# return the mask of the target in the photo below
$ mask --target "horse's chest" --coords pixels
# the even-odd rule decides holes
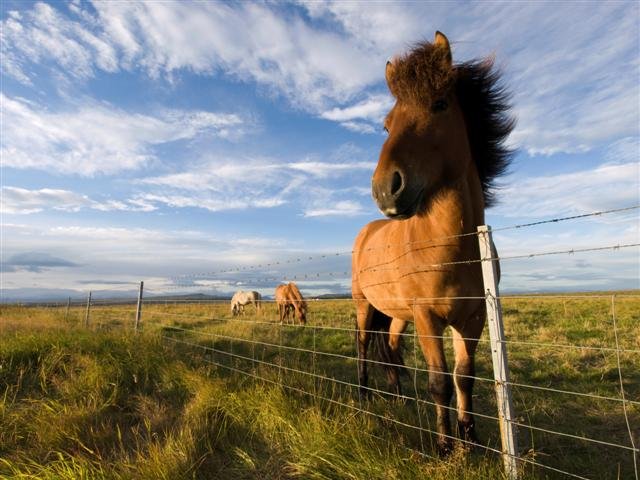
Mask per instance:
[[[460,259],[466,257],[459,245],[437,244],[425,242],[408,242],[401,248],[388,248],[379,252],[371,251],[366,264],[358,271],[360,286],[365,296],[375,308],[390,316],[411,320],[415,313],[415,308],[428,309],[442,318],[451,318],[460,307],[461,298],[478,292],[477,280],[479,277],[473,269],[478,265],[460,263]]]

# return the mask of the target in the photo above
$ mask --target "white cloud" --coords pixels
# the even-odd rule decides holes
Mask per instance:
[[[321,114],[322,118],[340,122],[355,120],[368,120],[374,122],[381,122],[384,117],[392,107],[394,102],[390,95],[374,95],[367,99],[349,107],[343,108],[334,108]]]
[[[369,134],[374,133],[380,130],[379,126],[376,130],[376,127],[368,123],[351,121],[346,122],[340,122],[340,125],[348,129],[349,130],[354,131],[360,133],[364,133]]]
[[[8,186],[2,186],[1,191],[2,203],[0,211],[5,214],[28,214],[40,212],[49,209],[72,212],[87,208],[103,211],[150,211],[156,208],[150,205],[138,202],[110,200],[100,202],[92,199],[85,195],[79,194],[68,190],[43,188],[45,189],[32,190]]]
[[[285,96],[294,105],[333,120],[354,131],[371,133],[370,120],[346,117],[369,102],[343,107],[382,86],[385,60],[408,49],[414,41],[431,40],[436,29],[449,34],[457,61],[495,53],[499,63],[504,66],[519,122],[511,140],[534,155],[583,151],[626,135],[637,135],[640,118],[638,74],[638,4],[633,2],[605,2],[597,5],[562,3],[551,9],[540,3],[470,5],[389,2],[384,3],[331,2],[301,2],[297,5],[160,2],[95,2],[92,9],[74,6],[72,16],[40,3],[20,14],[10,13],[3,23],[2,46],[5,72],[24,82],[35,80],[29,69],[33,64],[54,66],[57,75],[82,79],[95,75],[97,71],[143,70],[153,77],[165,76],[170,79],[184,71],[213,76],[221,74],[258,84],[272,93]],[[514,34],[513,24],[536,25]],[[464,8],[465,15],[450,17],[451,8]]]
[[[59,173],[92,176],[98,174],[112,174],[125,170],[137,169],[155,158],[152,148],[156,145],[203,136],[226,137],[243,132],[244,121],[237,115],[198,111],[166,110],[155,116],[127,112],[107,104],[91,102],[63,112],[51,112],[40,106],[19,98],[10,98],[0,92],[0,102],[2,106],[2,141],[0,153],[4,165],[16,168],[29,168],[54,171]]]
[[[352,189],[345,192],[336,185],[336,180],[373,171],[376,163],[356,160],[364,153],[356,147],[345,145],[329,156],[330,161],[318,161],[311,159],[286,163],[276,159],[264,158],[243,158],[237,159],[211,158],[187,167],[182,172],[140,179],[138,184],[156,189],[134,197],[151,205],[163,204],[176,208],[202,208],[212,211],[236,210],[252,208],[271,208],[290,203],[300,205],[303,210],[308,210],[307,206],[317,201],[340,201],[345,199],[334,200],[335,195],[353,194]],[[348,210],[345,203],[344,212]]]
[[[604,164],[593,169],[552,176],[543,176],[520,179],[513,176],[505,181],[509,186],[500,189],[500,203],[490,210],[491,214],[501,215],[509,217],[550,217],[575,214],[630,206],[640,204],[640,164],[636,163]]]
[[[338,201],[332,204],[331,202],[324,202],[323,206],[317,205],[321,202],[314,202],[319,208],[310,208],[304,211],[304,216],[307,217],[340,216],[353,216],[362,215],[365,211],[361,204],[354,201],[345,200],[341,201]]]
[[[384,117],[392,107],[394,102],[393,98],[389,95],[372,95],[367,99],[348,107],[342,108],[336,107],[330,110],[324,112],[319,116],[326,119],[338,122],[345,128],[361,133],[372,133],[381,131]]]
[[[371,172],[375,169],[376,165],[374,162],[362,162],[340,163],[335,163],[311,161],[307,161],[303,162],[296,162],[288,164],[285,166],[295,171],[300,171],[316,177],[325,178],[333,176],[341,176],[350,171],[362,170]]]
[[[118,71],[118,63],[115,50],[112,45],[92,32],[90,28],[70,19],[51,6],[44,3],[36,3],[32,10],[25,11],[22,15],[15,12],[2,22],[2,35],[1,48],[4,66],[5,59],[10,67],[8,73],[24,83],[30,83],[30,76],[26,70],[30,63],[43,63],[53,60],[66,74],[81,78],[93,77],[96,68],[109,72]]]
[[[17,214],[26,214],[39,212],[46,208],[51,208],[69,211],[76,211],[91,204],[91,202],[88,197],[65,190],[52,189],[30,190],[20,188],[3,186],[1,191],[2,199],[2,204],[1,209],[2,213]]]
[[[287,203],[282,199],[277,196],[271,197],[262,197],[250,198],[239,195],[231,197],[227,196],[216,198],[211,198],[210,196],[199,194],[182,195],[176,194],[144,194],[137,198],[152,204],[163,204],[175,208],[202,208],[213,212],[233,210],[242,210],[250,208],[272,208]]]
[[[242,3],[231,6],[219,3],[145,2],[94,2],[96,17],[76,6],[76,19],[67,17],[48,5],[38,4],[21,16],[10,17],[4,22],[3,49],[11,67],[7,72],[22,81],[30,77],[26,67],[31,63],[52,63],[59,73],[85,79],[93,75],[97,69],[112,72],[118,69],[133,70],[141,68],[154,77],[161,75],[170,77],[184,69],[210,76],[222,71],[231,76],[265,85],[275,93],[286,95],[293,104],[315,110],[321,109],[327,102],[348,100],[361,89],[379,80],[374,74],[380,67],[371,62],[371,52],[334,32],[313,27],[306,23],[298,13],[291,12],[285,15],[265,4]]]

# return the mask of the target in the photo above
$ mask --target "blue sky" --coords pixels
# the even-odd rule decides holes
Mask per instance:
[[[381,216],[370,196],[370,180],[384,136],[381,121],[393,103],[384,82],[384,64],[418,40],[431,40],[436,29],[448,34],[456,61],[494,55],[512,95],[517,126],[508,142],[519,150],[508,176],[502,178],[498,205],[487,211],[487,220],[494,228],[555,217],[640,204],[640,8],[637,2],[481,2],[310,2],[50,2],[3,1],[1,42],[2,288],[6,299],[42,293],[65,295],[89,290],[128,291],[141,279],[153,294],[200,290],[216,294],[249,287],[270,293],[278,279],[302,279],[303,292],[320,293],[348,290],[349,255],[353,239],[363,225]],[[506,291],[540,291],[639,288],[639,253],[633,248],[615,252],[505,261],[502,288]],[[529,229],[498,232],[495,240],[502,255],[640,242],[638,210],[629,213]],[[300,262],[251,270],[252,274],[213,272],[301,258]],[[174,284],[198,286],[184,290]]]

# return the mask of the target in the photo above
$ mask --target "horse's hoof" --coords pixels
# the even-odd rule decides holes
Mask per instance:
[[[454,445],[451,439],[447,439],[437,440],[436,447],[437,453],[440,458],[445,458],[451,455],[454,449]]]
[[[479,444],[479,441],[475,431],[475,425],[473,421],[469,422],[465,422],[457,421],[458,432],[458,436],[463,442],[463,447],[468,450],[472,450],[475,446]]]
[[[367,401],[371,399],[372,397],[371,391],[367,388],[363,388],[361,387],[359,391],[359,400],[362,401]]]

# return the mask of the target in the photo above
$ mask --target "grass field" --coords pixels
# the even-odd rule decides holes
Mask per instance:
[[[256,317],[251,309],[240,319],[230,319],[227,304],[145,304],[142,333],[132,334],[133,306],[94,306],[88,328],[83,327],[84,309],[47,308],[2,306],[0,322],[0,478],[148,478],[185,479],[189,478],[458,479],[503,478],[500,458],[480,446],[470,453],[460,449],[447,459],[436,459],[432,436],[425,432],[434,425],[434,414],[426,388],[426,372],[403,377],[404,393],[425,401],[397,401],[381,392],[362,404],[358,398],[353,329],[354,312],[350,301],[311,302],[307,327],[278,325],[272,304]],[[524,459],[593,479],[626,479],[635,477],[632,451],[545,431],[559,432],[629,447],[631,443],[622,403],[592,396],[620,398],[619,360],[627,399],[627,417],[637,447],[640,422],[640,351],[640,295],[597,296],[505,298],[503,304],[512,382],[515,408],[520,426],[520,451]],[[474,398],[479,433],[483,445],[499,449],[499,437],[496,416],[489,347],[483,336],[477,360],[477,380]],[[557,472],[523,462],[523,478],[567,478]],[[407,335],[405,357],[408,367],[425,368],[423,357]],[[374,369],[372,386],[385,391],[383,376]],[[614,349],[613,305],[617,327],[618,357]],[[544,389],[548,388],[588,394],[579,396]],[[579,345],[592,348],[573,348],[562,345]]]

